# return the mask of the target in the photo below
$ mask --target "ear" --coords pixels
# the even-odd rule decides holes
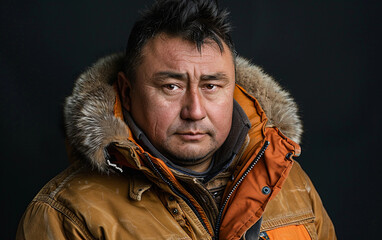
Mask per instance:
[[[130,107],[131,99],[130,97],[131,85],[130,81],[129,81],[123,72],[119,72],[118,75],[118,88],[119,88],[122,105],[126,110],[130,111]]]

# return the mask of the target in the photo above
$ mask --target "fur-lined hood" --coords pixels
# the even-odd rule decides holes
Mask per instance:
[[[71,96],[67,97],[64,108],[65,125],[67,138],[73,148],[88,159],[92,165],[102,171],[106,169],[106,154],[105,149],[110,143],[117,142],[126,142],[128,135],[127,126],[122,120],[114,116],[114,106],[116,98],[116,94],[112,84],[117,78],[118,71],[122,70],[123,58],[123,54],[116,54],[103,58],[98,61],[77,79]],[[298,112],[297,106],[288,92],[282,89],[278,83],[274,81],[271,77],[264,73],[261,68],[251,64],[243,58],[237,57],[237,73],[236,82],[258,100],[268,119],[267,126],[275,126],[286,136],[298,144],[301,138],[302,130],[302,124]]]

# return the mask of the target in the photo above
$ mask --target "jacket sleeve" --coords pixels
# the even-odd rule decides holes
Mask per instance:
[[[313,211],[315,216],[315,220],[314,223],[316,232],[319,240],[333,240],[337,239],[336,236],[333,224],[324,207],[320,197],[312,182],[308,176],[302,169],[300,166],[298,166],[301,176],[305,179],[306,189],[310,189],[309,194],[312,204]]]
[[[79,227],[75,222],[75,220],[59,211],[59,208],[55,208],[48,204],[44,202],[33,201],[28,207],[20,221],[16,235],[16,240],[32,240],[36,239],[40,240],[57,239],[95,239]]]

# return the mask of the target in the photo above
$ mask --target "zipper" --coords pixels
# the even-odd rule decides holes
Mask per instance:
[[[216,225],[215,228],[215,235],[214,239],[218,240],[219,238],[219,230],[221,222],[222,214],[224,209],[230,198],[233,193],[237,188],[243,180],[249,173],[253,168],[259,160],[264,154],[265,150],[266,150],[270,143],[269,141],[265,141],[264,145],[262,147],[257,155],[250,165],[241,177],[233,187],[229,193],[222,206],[219,212]]]
[[[203,220],[200,214],[190,200],[183,194],[177,189],[175,188],[171,182],[164,177],[156,167],[151,160],[151,159],[147,153],[144,153],[145,156],[149,161],[152,167],[157,174],[170,188],[176,195],[183,199],[196,215],[198,219],[202,224],[206,231],[210,234],[206,224]]]

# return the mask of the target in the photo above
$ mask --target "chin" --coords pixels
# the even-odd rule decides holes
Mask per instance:
[[[200,148],[196,149],[188,150],[182,150],[180,147],[177,152],[171,151],[168,155],[169,159],[170,159],[175,163],[181,165],[192,165],[200,163],[210,158],[215,151],[215,149],[207,149],[200,150]]]

